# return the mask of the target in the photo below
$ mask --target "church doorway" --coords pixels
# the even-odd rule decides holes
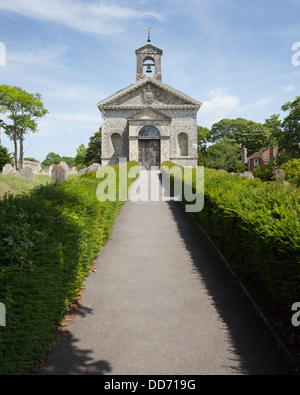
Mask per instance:
[[[148,170],[151,170],[151,167],[156,167],[160,166],[160,139],[140,139],[139,142],[139,162],[141,166]]]

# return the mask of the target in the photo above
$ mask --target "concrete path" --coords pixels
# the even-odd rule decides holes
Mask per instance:
[[[83,303],[81,312],[71,326],[71,336],[56,347],[44,373],[51,375],[72,374],[139,375],[269,375],[292,374],[287,358],[275,344],[268,330],[223,263],[214,252],[207,241],[193,221],[178,202],[137,202],[127,201],[116,221],[111,238],[98,257],[96,271],[88,276],[83,293]]]

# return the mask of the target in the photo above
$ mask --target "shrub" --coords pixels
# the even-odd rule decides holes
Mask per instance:
[[[285,172],[285,176],[286,180],[295,185],[299,187],[300,187],[300,159],[294,159],[294,160],[287,162],[281,166],[281,169]]]
[[[95,257],[108,239],[115,219],[122,206],[122,202],[99,202],[96,196],[96,190],[100,180],[96,178],[96,172],[91,172],[75,180],[68,180],[61,183],[44,185],[35,189],[30,193],[14,197],[7,194],[0,204],[0,300],[6,306],[6,327],[1,327],[0,350],[0,374],[28,374],[35,361],[44,355],[46,344],[52,336],[69,306],[80,289]],[[129,167],[137,163],[130,163]]]
[[[205,169],[205,205],[203,211],[197,213],[196,217],[208,233],[216,240],[218,244],[232,261],[237,271],[242,274],[250,277],[259,284],[263,284],[264,289],[275,302],[289,313],[293,303],[298,300],[300,293],[300,263],[299,258],[300,242],[299,209],[300,198],[299,189],[292,187],[288,188],[276,182],[265,183],[258,179],[250,180],[246,178],[218,172],[213,170]],[[170,162],[163,165],[171,166]]]

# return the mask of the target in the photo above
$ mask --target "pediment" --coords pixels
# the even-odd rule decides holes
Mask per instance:
[[[98,103],[97,105],[100,110],[108,107],[125,108],[134,106],[141,107],[149,106],[153,107],[168,106],[193,106],[199,109],[203,103],[199,102],[152,77],[147,77],[112,95],[106,99]]]
[[[147,120],[156,121],[168,121],[170,122],[172,118],[166,115],[161,112],[150,107],[147,108],[138,112],[132,116],[128,118],[127,117],[128,121],[149,121]]]

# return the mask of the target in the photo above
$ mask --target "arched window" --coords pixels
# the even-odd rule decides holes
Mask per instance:
[[[113,155],[118,156],[122,155],[123,151],[123,143],[121,134],[115,133],[111,135],[111,140],[113,147],[114,151]]]
[[[180,156],[188,156],[188,135],[185,133],[179,133],[177,137],[178,148],[178,152]]]
[[[150,126],[145,126],[140,130],[139,135],[139,136],[150,137],[155,137],[160,136],[160,132],[159,131],[156,127],[149,125]]]

